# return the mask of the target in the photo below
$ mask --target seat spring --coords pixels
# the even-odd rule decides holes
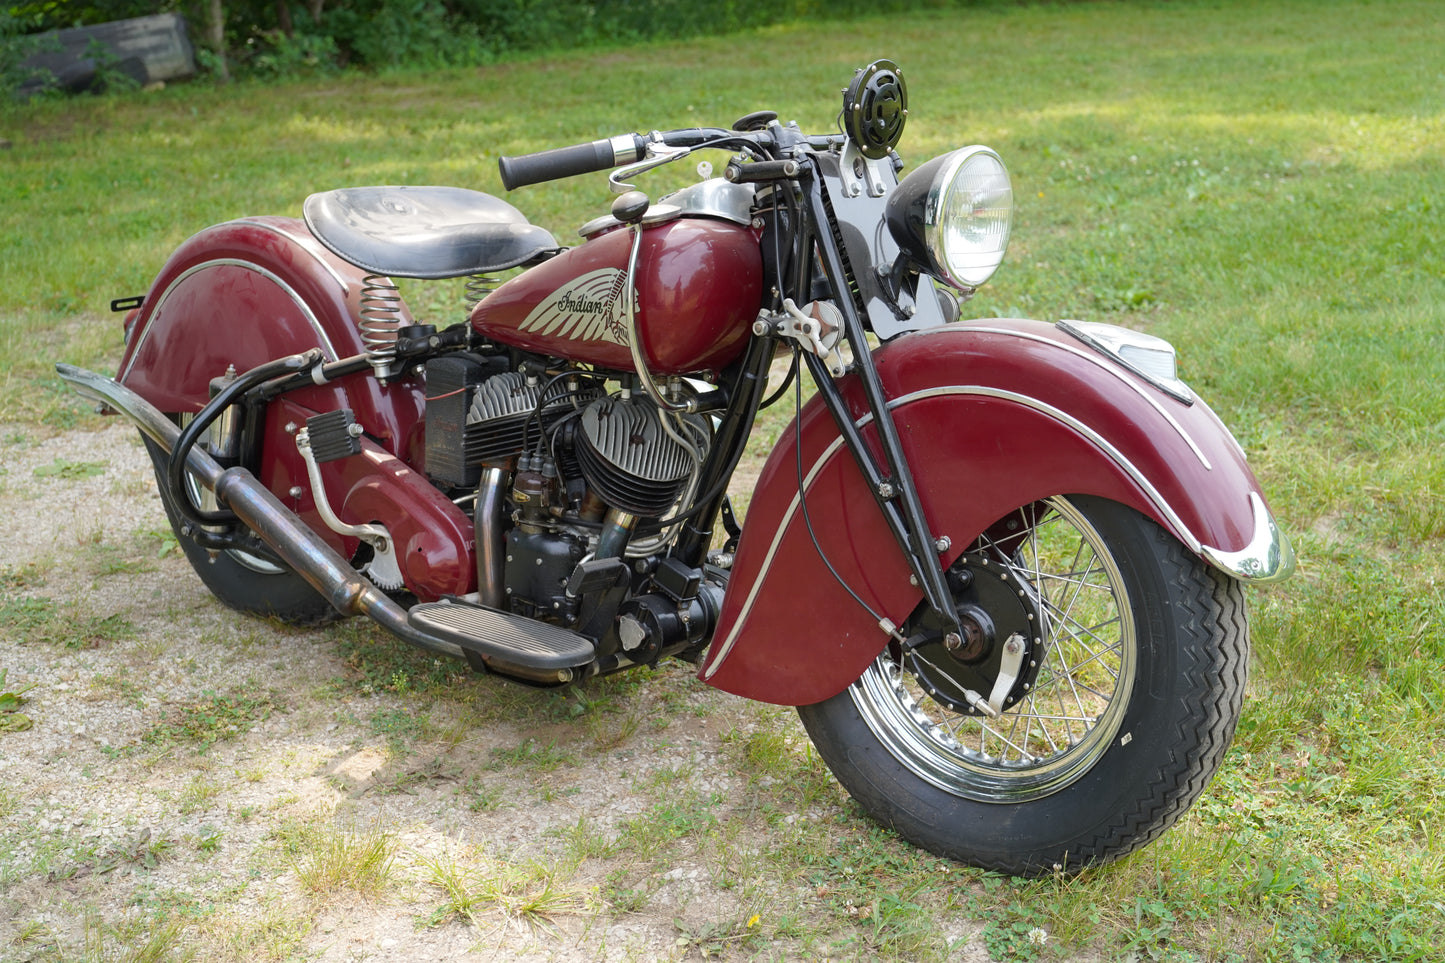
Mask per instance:
[[[496,288],[501,281],[498,277],[479,274],[472,274],[467,277],[465,285],[466,295],[466,302],[469,307],[474,306],[479,303]]]
[[[362,343],[368,357],[373,365],[385,366],[395,359],[398,332],[402,324],[400,315],[402,299],[397,287],[387,276],[369,273],[363,280],[361,291],[359,317],[359,329]]]

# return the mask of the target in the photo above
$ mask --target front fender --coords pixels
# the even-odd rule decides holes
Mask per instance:
[[[988,527],[1021,505],[1058,494],[1092,494],[1127,504],[1156,521],[1191,550],[1235,577],[1268,580],[1284,577],[1294,565],[1288,542],[1274,525],[1242,450],[1204,401],[1182,402],[1054,326],[1035,321],[998,319],[945,325],[899,337],[873,354],[934,538],[949,540],[939,560],[948,566]],[[760,701],[798,705],[823,701],[850,684],[887,643],[886,630],[838,583],[840,578],[876,614],[901,625],[922,599],[908,566],[827,411],[815,397],[772,451],[753,494],[715,637],[698,677],[711,685]],[[838,385],[871,446],[877,442],[858,379],[850,374]],[[838,578],[820,563],[820,550]]]

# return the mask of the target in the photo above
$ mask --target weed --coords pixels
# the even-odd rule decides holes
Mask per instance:
[[[333,896],[343,890],[372,898],[380,897],[389,884],[395,860],[396,841],[393,834],[376,828],[354,832],[319,826],[306,826],[294,831],[286,846],[291,854],[291,865],[304,891],[317,898]]]
[[[639,913],[647,907],[651,897],[645,889],[636,887],[628,887],[609,885],[603,889],[604,898],[613,911],[619,913]]]
[[[209,826],[202,826],[193,840],[194,845],[198,852],[209,855],[213,854],[219,851],[224,832]]]
[[[468,810],[475,813],[496,811],[503,806],[505,791],[501,785],[488,786],[477,776],[473,774],[457,792],[465,798]]]
[[[387,692],[396,694],[419,693],[456,696],[456,690],[470,674],[456,662],[439,659],[382,633],[375,626],[354,620],[331,629],[339,650],[350,672],[350,683],[363,693]]]
[[[65,645],[69,648],[94,648],[113,643],[134,638],[136,634],[135,625],[118,613],[106,616],[90,617],[77,620],[71,623],[71,628],[66,632]]]
[[[0,568],[0,589],[7,593],[31,589],[45,584],[49,565],[32,559],[18,566],[6,565]]]
[[[143,742],[160,746],[180,744],[194,744],[198,753],[204,753],[218,741],[230,739],[249,731],[255,723],[269,718],[279,707],[268,698],[254,698],[246,696],[225,696],[208,693],[208,698],[203,701],[167,708],[163,721],[141,737]]]
[[[579,862],[589,859],[604,859],[615,853],[615,847],[606,834],[591,823],[586,817],[582,816],[571,826],[553,833],[563,839],[568,857],[574,862]]]
[[[34,683],[11,689],[8,682],[8,668],[0,668],[0,712],[13,712],[27,700],[23,694],[37,687],[39,683]]]
[[[521,768],[535,772],[552,772],[564,766],[577,765],[576,756],[558,747],[555,742],[542,743],[533,738],[527,738],[511,749],[494,749],[486,768],[493,771]]]
[[[427,925],[436,925],[454,919],[476,925],[482,911],[495,908],[511,918],[519,919],[534,925],[548,925],[554,917],[580,912],[586,906],[583,898],[563,885],[555,870],[538,863],[513,863],[473,853],[460,857],[445,853],[426,862],[428,882],[443,891],[446,899],[425,920]]]
[[[618,721],[608,715],[599,713],[586,715],[584,722],[591,746],[595,751],[605,752],[618,748],[630,740],[638,731],[640,724],[640,717],[636,714],[630,713]]]
[[[1039,911],[1016,903],[1009,906],[1001,912],[995,911],[984,925],[982,932],[982,939],[992,959],[999,961],[1032,961],[1042,959],[1049,940],[1049,934]]]
[[[409,767],[378,784],[377,788],[382,792],[415,795],[418,787],[443,782],[458,782],[461,776],[461,769],[454,765],[448,764],[444,759],[437,757],[415,766]]]
[[[413,708],[380,709],[371,714],[368,721],[372,732],[385,737],[391,755],[396,758],[405,754],[408,744],[425,738],[435,733],[435,728],[430,722],[426,713]]]
[[[616,842],[617,848],[640,858],[655,859],[671,849],[674,843],[679,840],[706,837],[719,822],[715,809],[719,800],[711,797],[704,798],[695,793],[682,793],[657,803],[640,815],[621,823]]]
[[[107,616],[73,616],[59,611],[52,599],[36,596],[23,596],[0,599],[0,626],[13,632],[19,642],[60,644],[67,648],[94,648],[132,638],[136,635],[134,624],[118,613]]]
[[[55,606],[52,600],[42,597],[28,596],[6,598],[0,601],[0,625],[13,632],[20,640],[49,639],[48,630],[54,619]]]
[[[236,963],[252,963],[256,960],[277,963],[304,957],[304,941],[316,925],[311,913],[289,910],[286,906],[274,903],[243,913],[229,913],[211,921],[206,928],[214,937],[219,945],[222,959]]]
[[[72,461],[64,459],[56,459],[49,465],[37,467],[33,472],[37,477],[51,477],[66,480],[75,480],[100,476],[106,473],[108,463],[98,462]]]
[[[169,857],[175,847],[174,839],[154,836],[150,827],[142,828],[132,839],[112,844],[102,850],[94,846],[75,850],[76,861],[50,870],[48,876],[53,880],[63,879],[72,880],[115,873],[119,875],[129,872],[152,870]]]
[[[7,687],[8,669],[0,668],[0,733],[25,731],[33,727],[32,719],[17,710],[28,700],[23,694],[37,687],[38,683],[34,683],[13,689]]]
[[[759,945],[762,941],[762,932],[757,914],[744,921],[720,921],[689,925],[678,919],[673,922],[680,934],[674,943],[683,953],[697,952],[703,959],[727,955],[736,950],[742,951]]]
[[[150,545],[155,558],[164,558],[171,555],[179,555],[181,550],[178,539],[172,530],[168,527],[147,529],[137,535],[138,540]]]
[[[194,950],[184,945],[182,924],[178,921],[165,921],[154,928],[139,920],[116,926],[110,925],[93,916],[87,916],[84,925],[84,942],[81,963],[109,963],[115,959],[125,963],[181,963],[194,959]]]
[[[202,774],[191,780],[182,791],[178,800],[180,813],[187,814],[209,808],[210,803],[223,791],[223,784]]]

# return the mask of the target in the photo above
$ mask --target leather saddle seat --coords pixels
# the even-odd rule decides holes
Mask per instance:
[[[311,195],[304,203],[304,219],[310,231],[322,244],[342,259],[377,275],[433,280],[504,270],[522,265],[560,247],[549,231],[529,223],[521,212],[503,200],[484,193],[459,188],[423,186],[344,188]]]

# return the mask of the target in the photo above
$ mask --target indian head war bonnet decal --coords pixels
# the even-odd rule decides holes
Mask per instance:
[[[626,272],[616,268],[605,268],[581,275],[559,288],[536,306],[520,324],[521,331],[577,341],[603,341],[629,347],[629,339],[625,317],[624,287],[627,282]]]

